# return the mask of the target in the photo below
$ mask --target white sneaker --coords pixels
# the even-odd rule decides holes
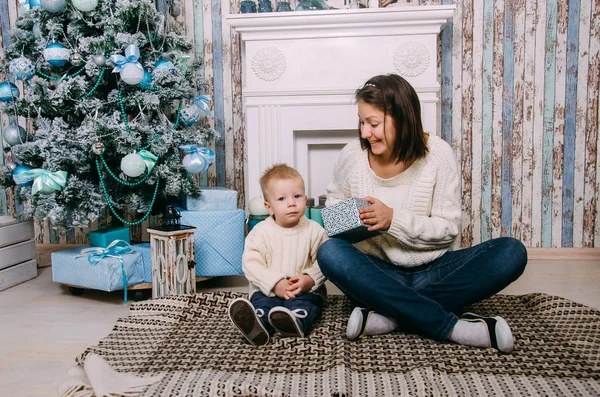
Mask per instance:
[[[492,348],[496,349],[503,353],[510,353],[514,348],[514,338],[511,330],[507,322],[501,316],[488,317],[477,315],[473,313],[465,313],[459,318],[462,320],[472,322],[482,322],[487,326]]]
[[[355,307],[349,318],[347,326],[346,335],[348,339],[354,339],[368,335],[375,335],[388,333],[394,331],[397,327],[397,321],[393,318],[384,316],[370,309]]]
[[[268,343],[270,338],[268,333],[257,314],[251,302],[243,298],[235,298],[230,304],[228,310],[230,320],[241,332],[246,339],[252,344],[258,346],[264,345]]]
[[[304,337],[305,335],[304,325],[299,321],[307,316],[306,310],[302,309],[296,309],[292,311],[282,306],[278,306],[271,309],[268,316],[269,322],[273,328],[277,331],[284,337]]]

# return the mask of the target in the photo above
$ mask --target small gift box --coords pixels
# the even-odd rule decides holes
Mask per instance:
[[[354,197],[349,199],[342,201],[328,207],[323,208],[321,213],[323,221],[324,227],[329,237],[338,238],[345,240],[351,243],[356,243],[373,237],[381,233],[380,231],[368,232],[368,227],[360,218],[360,209],[370,206],[369,202]]]
[[[92,247],[100,247],[105,248],[111,244],[115,240],[121,240],[130,243],[130,229],[125,227],[107,227],[109,228],[100,229],[89,233],[89,242]]]
[[[125,289],[130,286],[142,283],[144,278],[144,270],[142,254],[134,251],[124,242],[118,241],[106,248],[92,247],[78,247],[67,250],[55,252],[51,254],[53,282],[55,282],[83,288],[110,291]],[[125,292],[125,303],[128,297]]]
[[[233,211],[237,209],[238,193],[237,191],[220,187],[205,187],[200,191],[200,196],[196,198],[185,195],[183,196],[182,205],[186,210],[199,211]]]

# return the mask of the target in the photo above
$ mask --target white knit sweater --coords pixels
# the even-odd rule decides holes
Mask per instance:
[[[460,179],[457,162],[451,147],[439,137],[430,135],[428,141],[429,152],[426,156],[414,162],[408,169],[389,179],[384,179],[377,176],[370,167],[367,150],[362,150],[359,140],[352,141],[343,148],[335,166],[332,180],[327,189],[328,196],[326,207],[349,197],[375,197],[393,209],[393,220],[387,232],[354,245],[361,251],[391,262],[402,267],[413,267],[428,263],[441,256],[451,248],[460,230],[461,207],[460,200]]]
[[[302,217],[296,226],[289,228],[280,227],[271,216],[255,226],[246,238],[242,262],[243,271],[250,284],[249,295],[259,290],[267,296],[275,296],[273,289],[277,282],[285,278],[307,273],[314,281],[315,285],[310,291],[316,291],[326,281],[317,263],[317,251],[319,247],[327,238],[325,231],[317,222]]]

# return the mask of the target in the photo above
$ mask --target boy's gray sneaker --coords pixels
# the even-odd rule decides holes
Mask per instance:
[[[236,326],[250,343],[256,346],[261,346],[267,344],[270,338],[269,334],[262,324],[251,302],[243,298],[236,298],[229,305],[228,311],[231,322]]]
[[[283,336],[286,337],[305,337],[304,326],[300,321],[308,315],[305,309],[296,309],[293,311],[281,306],[276,306],[269,313],[268,319],[271,326]]]

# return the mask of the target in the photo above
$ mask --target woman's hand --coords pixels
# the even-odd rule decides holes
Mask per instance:
[[[360,217],[366,225],[370,225],[368,228],[369,231],[382,230],[387,231],[389,228],[393,219],[393,209],[389,207],[379,200],[368,196],[361,199],[370,203],[370,206],[360,210]]]

